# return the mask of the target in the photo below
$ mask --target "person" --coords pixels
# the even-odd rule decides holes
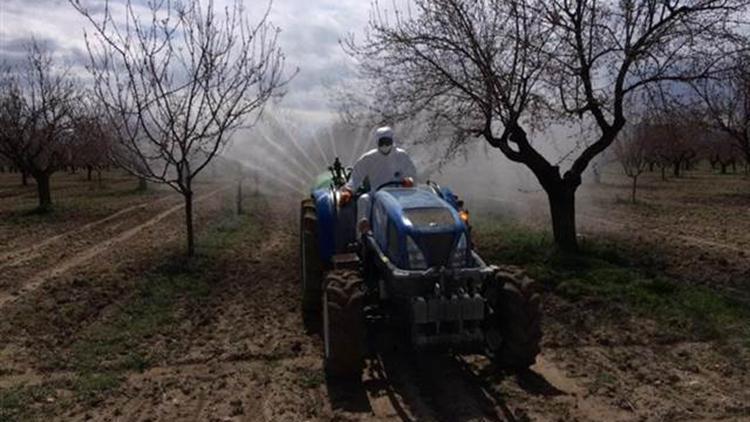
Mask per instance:
[[[396,137],[392,127],[379,127],[374,133],[374,138],[377,148],[368,151],[359,158],[353,167],[351,176],[344,188],[342,194],[348,196],[347,200],[351,198],[351,194],[362,188],[367,192],[376,189],[389,182],[402,182],[413,183],[416,176],[416,167],[407,152],[396,146]]]
[[[354,192],[358,191],[362,194],[357,198],[356,215],[356,233],[359,237],[365,232],[369,231],[369,219],[371,208],[371,199],[369,193],[390,182],[400,182],[405,186],[413,186],[416,175],[416,168],[408,153],[395,145],[396,139],[393,129],[387,126],[376,129],[373,137],[377,147],[363,154],[354,165],[350,179],[341,189],[341,205],[345,205],[351,201]]]

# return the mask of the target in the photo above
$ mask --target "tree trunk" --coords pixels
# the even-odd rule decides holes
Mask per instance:
[[[21,179],[22,186],[28,186],[28,174],[25,170],[21,170],[22,181]]]
[[[678,160],[673,162],[673,174],[675,178],[679,178],[680,176],[680,167],[681,161]]]
[[[633,181],[632,186],[632,203],[635,204],[636,202],[636,196],[637,184],[637,180],[638,176],[637,175],[632,177]]]
[[[33,175],[36,181],[38,194],[38,203],[39,201],[38,211],[42,212],[46,212],[50,210],[52,205],[51,195],[50,188],[50,175],[45,172],[40,172]]]
[[[138,181],[138,185],[137,190],[140,191],[146,191],[148,187],[146,178],[140,177],[139,177]]]
[[[88,165],[87,168],[87,181],[92,181],[92,170],[93,172],[92,166]]]
[[[721,174],[727,174],[727,164],[726,164],[722,162],[720,165],[721,165]]]
[[[666,168],[663,164],[661,167],[661,177],[662,181],[666,181]]]
[[[238,184],[237,195],[237,214],[241,216],[244,212],[243,207],[243,197],[242,184],[242,180],[239,180]]]
[[[188,190],[183,193],[185,204],[186,229],[187,239],[187,256],[192,257],[195,253],[194,241],[193,222],[193,195],[192,191]]]
[[[578,250],[575,216],[575,189],[562,185],[555,188],[547,192],[550,205],[553,229],[553,234],[555,242],[561,250],[568,252],[574,252]]]

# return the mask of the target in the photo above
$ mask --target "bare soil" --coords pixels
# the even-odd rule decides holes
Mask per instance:
[[[587,237],[610,238],[630,247],[629,255],[642,255],[642,261],[653,264],[655,260],[664,274],[709,287],[725,289],[750,297],[750,180],[750,176],[742,174],[720,174],[704,169],[687,172],[680,178],[669,177],[663,181],[659,172],[647,172],[639,177],[636,204],[631,203],[631,179],[624,176],[616,165],[612,164],[602,175],[601,184],[589,179],[578,189],[576,207],[578,229],[585,243]],[[481,212],[507,213],[533,227],[550,228],[547,199],[542,190],[498,198],[488,197],[470,204]]]
[[[629,202],[630,180],[616,173],[606,173],[601,185],[589,184],[582,189],[583,200],[578,215],[583,230],[592,233],[609,233],[629,240],[633,248],[643,250],[647,256],[662,258],[665,273],[696,283],[712,287],[717,286],[750,293],[750,177],[739,174],[722,175],[706,171],[692,171],[679,178],[670,178],[664,182],[658,173],[647,173],[640,177],[636,205]]]
[[[178,198],[160,194],[146,198],[115,198],[107,212],[84,213],[77,222],[54,222],[26,234],[15,225],[0,225],[0,230],[23,237],[0,247],[0,293],[13,299],[0,304],[0,398],[6,397],[7,419],[166,421],[434,420],[439,421],[585,421],[750,420],[750,358],[747,347],[733,341],[696,341],[666,334],[651,319],[634,316],[616,304],[572,303],[550,293],[545,299],[543,353],[532,370],[517,374],[500,373],[482,356],[433,355],[417,356],[396,346],[369,356],[362,383],[342,384],[323,377],[320,336],[301,320],[298,273],[296,205],[280,198],[252,199],[256,204],[240,238],[217,253],[206,291],[197,298],[179,295],[164,326],[127,340],[147,358],[142,365],[122,367],[116,362],[99,362],[94,369],[79,365],[81,344],[106,347],[91,341],[93,334],[121,319],[138,300],[134,293],[144,277],[180,253],[183,237],[180,213],[149,224],[179,203]],[[750,207],[740,194],[724,202],[703,198],[725,197],[725,192],[715,192],[716,180],[702,178],[688,182],[674,181],[661,193],[661,183],[646,181],[642,204],[631,206],[616,198],[626,193],[626,180],[591,188],[584,226],[589,235],[612,236],[633,244],[652,245],[664,259],[664,271],[694,282],[747,290],[744,247],[750,244],[750,219],[741,217]],[[198,236],[207,235],[212,224],[231,216],[232,189],[208,197],[197,206]],[[21,199],[14,206],[3,202],[0,212],[11,213],[34,204]],[[21,406],[11,407],[10,394],[23,390]],[[23,289],[41,276],[45,279],[33,289]],[[685,197],[693,194],[702,199],[684,204]],[[737,177],[733,182],[740,189],[745,181]],[[71,192],[81,188],[78,181],[69,187]],[[205,186],[204,196],[218,187]],[[0,185],[0,192],[15,192]]]
[[[103,174],[102,181],[86,181],[84,174],[69,174],[62,172],[53,174],[51,181],[52,196],[55,212],[45,215],[34,214],[37,203],[36,189],[33,179],[29,177],[29,186],[25,187],[20,186],[20,175],[8,173],[0,174],[0,243],[0,264],[13,253],[46,241],[58,240],[54,237],[67,233],[72,234],[74,229],[89,228],[85,225],[98,222],[120,211],[129,212],[135,206],[144,204],[170,193],[165,190],[152,187],[148,192],[140,193],[136,192],[137,181],[121,172],[107,172]]]

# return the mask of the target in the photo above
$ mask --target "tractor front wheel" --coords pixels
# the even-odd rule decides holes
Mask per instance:
[[[324,280],[323,305],[323,326],[325,357],[325,369],[328,376],[336,378],[355,379],[359,378],[362,372],[365,348],[365,325],[363,309],[364,296],[363,281],[358,272],[350,270],[334,270],[327,273]]]
[[[540,351],[540,343],[542,335],[541,326],[541,303],[536,282],[524,274],[520,269],[510,268],[505,268],[499,270],[488,283],[484,292],[488,307],[488,315],[485,321],[485,328],[486,350],[488,355],[497,366],[502,369],[517,370],[525,369],[534,364],[537,356]]]
[[[302,299],[302,308],[304,313],[315,313],[320,310],[321,302],[321,285],[322,273],[318,247],[317,222],[317,217],[314,203],[310,198],[301,203],[300,228],[300,244]]]

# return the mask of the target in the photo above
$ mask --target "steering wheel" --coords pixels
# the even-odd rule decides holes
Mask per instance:
[[[401,187],[405,186],[404,180],[393,180],[395,181],[390,181],[385,183],[376,188],[375,191],[378,191],[384,188],[392,186],[397,186]]]

